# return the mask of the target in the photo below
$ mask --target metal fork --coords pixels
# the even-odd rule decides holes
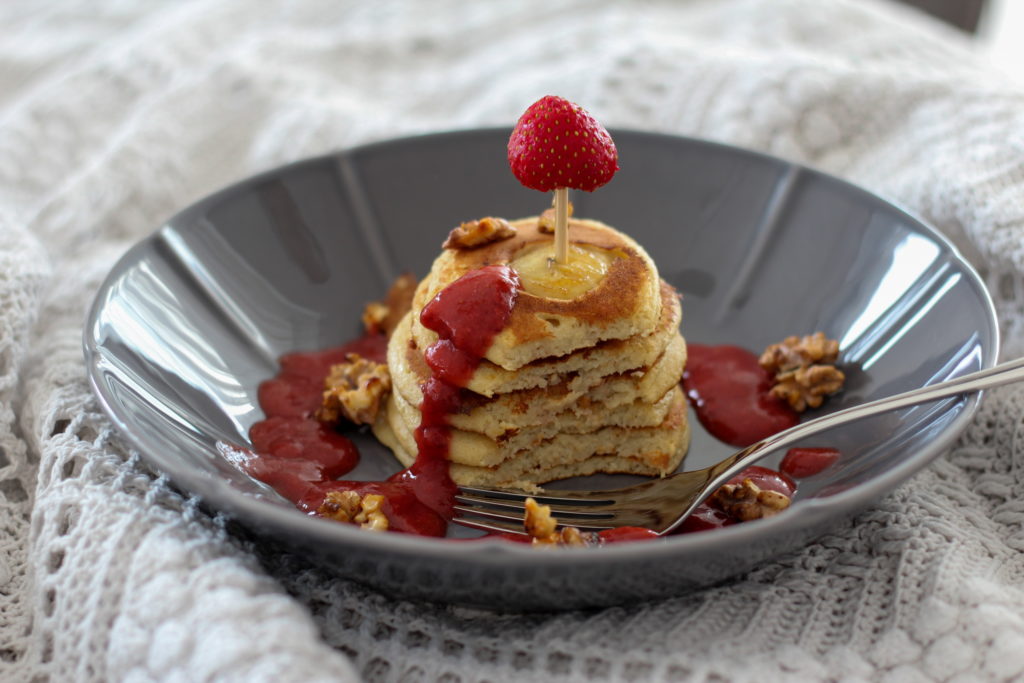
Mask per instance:
[[[943,382],[859,405],[811,420],[762,440],[705,469],[679,473],[620,489],[595,491],[552,491],[536,495],[513,490],[460,487],[456,499],[454,522],[469,527],[503,533],[525,534],[523,523],[525,499],[532,496],[538,503],[549,505],[560,526],[573,526],[585,531],[596,531],[623,526],[645,527],[663,535],[677,528],[708,496],[738,473],[771,453],[826,430],[874,415],[940,399],[981,390],[1024,379],[1024,358]]]

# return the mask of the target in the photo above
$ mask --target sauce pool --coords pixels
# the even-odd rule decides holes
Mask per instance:
[[[293,353],[282,357],[280,374],[260,385],[257,397],[266,417],[250,428],[253,451],[221,446],[226,457],[255,478],[265,482],[308,514],[316,514],[330,492],[349,490],[362,495],[375,494],[384,496],[383,511],[392,530],[430,536],[444,536],[452,510],[456,488],[449,475],[450,429],[447,416],[459,408],[463,390],[494,338],[506,325],[520,287],[517,274],[508,266],[490,266],[469,272],[441,291],[421,312],[421,323],[439,334],[439,341],[427,348],[426,357],[433,376],[422,385],[421,423],[414,432],[418,451],[413,464],[382,482],[338,480],[358,463],[359,456],[355,445],[332,426],[319,422],[315,415],[322,401],[324,381],[333,365],[344,362],[350,352],[381,363],[386,361],[387,339],[381,335],[367,335],[337,348],[305,353]]]
[[[700,422],[711,435],[723,442],[738,447],[746,447],[762,439],[796,425],[800,416],[785,403],[770,393],[773,376],[759,365],[757,356],[746,349],[727,345],[715,346],[688,344],[686,368],[683,377],[683,386]]]
[[[742,448],[796,425],[800,416],[784,402],[770,393],[773,376],[759,364],[757,355],[738,346],[688,344],[688,357],[682,383],[686,394],[700,422],[712,436],[725,443]],[[831,466],[841,455],[833,448],[790,448],[782,459],[778,471],[758,466],[749,467],[727,483],[736,485],[748,477],[758,488],[772,490],[792,498],[797,487],[794,480],[816,475]],[[734,524],[738,522],[708,501],[697,508],[675,533],[699,532]]]
[[[375,360],[383,360],[387,341],[380,335],[367,335],[339,347],[307,353],[291,353],[281,358],[279,374],[258,386],[257,397],[266,417],[251,427],[250,434],[253,450],[235,448],[222,443],[219,447],[227,459],[255,478],[268,484],[289,501],[298,504],[308,496],[310,491],[347,473],[359,463],[359,453],[352,441],[314,418],[322,399],[324,381],[332,365],[343,361],[350,352]]]
[[[789,449],[780,464],[780,471],[794,478],[804,478],[816,475],[832,466],[840,458],[840,452],[832,448],[811,448],[803,447]]]

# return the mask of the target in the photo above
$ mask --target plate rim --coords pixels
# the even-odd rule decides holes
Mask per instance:
[[[161,457],[158,440],[151,440],[125,422],[114,408],[116,402],[101,380],[103,354],[91,332],[97,322],[105,292],[165,231],[203,207],[220,202],[256,183],[309,166],[419,141],[508,134],[512,127],[496,126],[419,133],[377,140],[299,159],[240,178],[195,200],[172,215],[148,235],[132,245],[112,267],[96,291],[86,317],[82,338],[88,382],[102,409],[119,434],[149,464],[187,492],[215,508],[227,511],[249,522],[285,530],[299,530],[317,542],[361,546],[368,550],[414,557],[432,556],[471,562],[481,565],[508,565],[509,560],[522,559],[541,567],[579,564],[581,559],[593,560],[593,548],[562,548],[558,553],[539,553],[528,545],[492,538],[453,541],[398,533],[370,535],[357,528],[305,515],[299,509],[264,500],[233,487],[227,481],[183,464],[178,459]],[[663,537],[662,542],[609,544],[601,547],[601,557],[611,563],[683,556],[702,553],[748,541],[783,528],[804,529],[880,498],[942,454],[970,423],[980,404],[983,391],[962,396],[963,408],[941,435],[902,461],[868,481],[828,497],[800,500],[798,509],[749,525],[735,525],[710,532]],[[981,276],[950,239],[899,202],[807,164],[794,162],[771,154],[713,140],[648,130],[612,127],[612,135],[678,141],[770,163],[799,174],[807,174],[875,202],[880,201],[892,208],[915,230],[934,240],[955,260],[983,304],[991,347],[982,353],[981,368],[991,367],[998,359],[1001,343],[995,306]]]

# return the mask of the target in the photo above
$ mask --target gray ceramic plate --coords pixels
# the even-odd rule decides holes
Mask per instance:
[[[835,431],[816,441],[867,457],[851,467],[845,457],[829,473],[803,481],[792,509],[770,520],[653,542],[551,552],[493,540],[463,542],[374,533],[304,516],[219,457],[217,441],[246,445],[248,427],[262,416],[254,398],[260,381],[274,374],[280,354],[335,345],[358,334],[363,304],[380,296],[401,270],[425,274],[450,226],[481,215],[523,216],[545,209],[549,197],[520,187],[504,161],[508,130],[479,130],[396,140],[290,165],[231,186],[184,210],[121,258],[99,291],[83,332],[88,370],[96,394],[120,431],[150,463],[212,506],[230,512],[258,533],[390,594],[498,607],[559,609],[653,599],[716,582],[806,543],[838,521],[869,505],[938,455],[968,423],[979,396],[918,407]],[[623,168],[612,182],[593,194],[575,193],[576,215],[599,218],[631,234],[653,254],[663,276],[684,293],[683,333],[691,342],[740,344],[755,351],[790,334],[823,330],[840,341],[849,378],[845,392],[827,405],[832,410],[987,367],[996,359],[998,341],[993,309],[979,278],[948,243],[932,229],[881,199],[834,178],[763,155],[685,138],[624,131],[615,134]],[[369,437],[360,436],[362,463],[355,474],[378,479],[398,468],[388,453]],[[688,467],[703,466],[730,451],[696,428]]]

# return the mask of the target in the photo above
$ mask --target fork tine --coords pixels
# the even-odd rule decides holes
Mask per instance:
[[[497,510],[480,507],[461,505],[454,505],[454,511],[458,515],[453,521],[468,526],[467,521],[477,522],[469,519],[465,516],[479,517],[498,527],[503,531],[511,531],[517,533],[524,533],[523,520],[523,514],[511,514]],[[582,518],[563,521],[563,518],[555,518],[559,526],[573,526],[583,531],[598,531],[610,528],[616,525],[600,523],[611,517],[607,515],[604,519]],[[478,522],[476,528],[483,528],[478,524],[483,524]]]
[[[525,501],[526,497],[531,497],[530,494],[520,491],[504,489],[492,489],[464,486],[457,486],[458,494],[465,494],[498,498],[508,500],[514,500]]]
[[[517,525],[522,529],[523,523],[523,514],[513,514],[485,508],[461,505],[456,504],[453,509],[456,513],[465,514],[484,518],[488,520],[505,522]]]
[[[494,521],[487,522],[463,517],[454,517],[451,522],[467,527],[489,532],[511,534],[524,536],[528,536],[521,522],[517,525]]]
[[[547,493],[530,493],[505,489],[492,489],[463,486],[458,486],[459,494],[466,496],[473,496],[479,499],[491,501],[496,500],[525,503],[526,498],[532,498],[541,504],[549,505],[583,506],[595,506],[610,505],[615,502],[610,498],[598,498],[591,492],[579,491],[554,491]]]
[[[521,520],[525,512],[524,502],[465,495],[455,495],[456,502],[478,507],[482,506],[491,509],[516,513]],[[581,507],[577,506],[572,506],[550,504],[552,514],[559,518],[563,517],[587,520],[609,519],[613,516],[611,512],[607,511],[600,507],[590,506]]]

